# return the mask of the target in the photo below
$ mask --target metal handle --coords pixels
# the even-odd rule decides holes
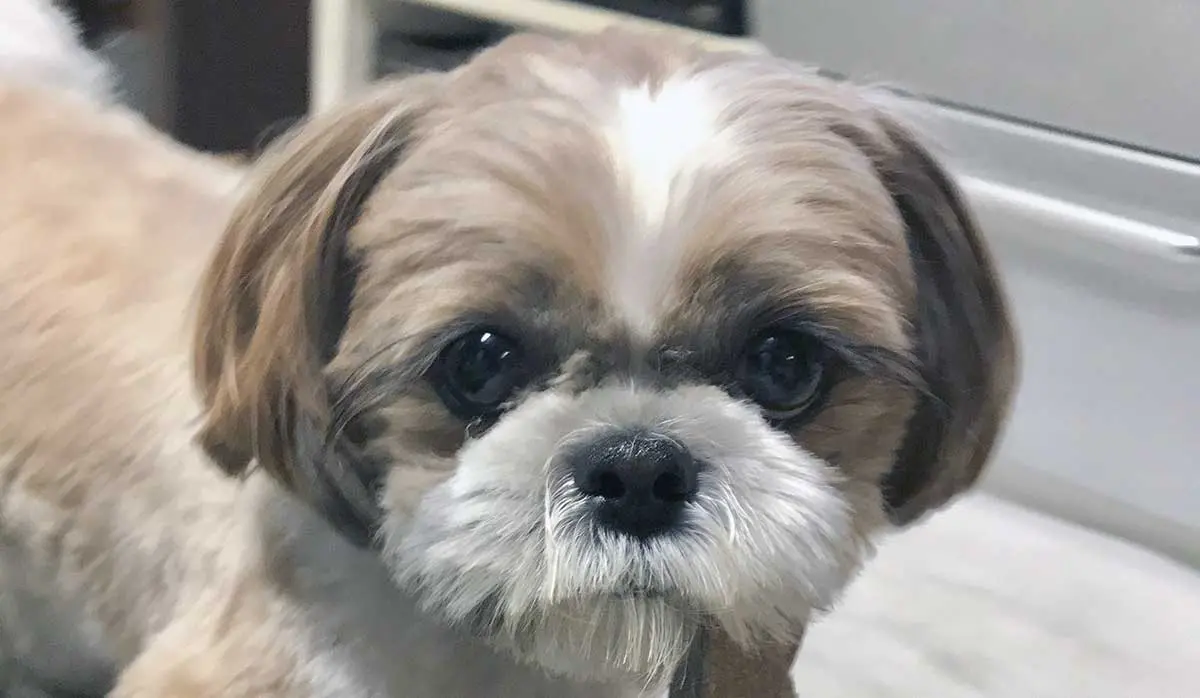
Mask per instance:
[[[1189,258],[1200,258],[1200,237],[1069,202],[1023,189],[971,176],[959,176],[959,181],[970,198],[979,206],[1002,206],[1007,210],[1069,223],[1073,226],[1087,231],[1110,242],[1154,253]]]

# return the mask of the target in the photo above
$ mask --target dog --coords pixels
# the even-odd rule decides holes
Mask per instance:
[[[705,52],[685,42],[612,30],[570,39],[512,36],[458,69],[391,80],[291,131],[247,172],[177,145],[126,111],[57,89],[9,83],[0,95],[0,341],[0,603],[15,609],[53,607],[53,618],[17,618],[4,633],[11,666],[36,667],[47,646],[74,648],[74,664],[112,670],[115,698],[352,696],[625,698],[660,694],[698,636],[712,639],[712,696],[787,695],[786,674],[805,623],[834,604],[881,536],[945,505],[977,479],[1006,421],[1018,362],[1012,325],[991,257],[956,186],[928,149],[867,89],[828,80],[780,58]]]

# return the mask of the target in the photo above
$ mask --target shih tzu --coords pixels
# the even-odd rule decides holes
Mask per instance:
[[[1009,318],[989,255],[954,185],[928,152],[864,90],[826,80],[778,58],[704,52],[681,42],[612,32],[572,39],[514,36],[454,71],[395,80],[295,130],[246,175],[175,145],[123,112],[29,87],[0,90],[0,357],[0,599],[14,609],[3,650],[14,667],[57,642],[114,671],[118,698],[211,696],[630,697],[661,692],[698,634],[711,638],[716,664],[779,655],[778,693],[804,622],[833,602],[869,552],[871,538],[940,506],[975,481],[1005,420],[1016,359]],[[768,690],[734,682],[718,694],[759,698]],[[54,619],[20,616],[38,602],[54,606]]]

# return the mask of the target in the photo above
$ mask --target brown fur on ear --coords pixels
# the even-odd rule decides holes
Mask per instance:
[[[202,283],[194,347],[194,374],[205,407],[198,441],[218,465],[231,474],[243,473],[253,461],[288,487],[325,508],[326,504],[374,510],[374,493],[363,490],[349,462],[326,457],[330,406],[321,370],[335,352],[344,327],[355,280],[356,264],[345,255],[344,238],[375,183],[390,169],[412,137],[413,125],[433,98],[440,76],[422,75],[382,86],[361,100],[299,127],[265,155],[247,195],[236,209]]]
[[[958,188],[944,170],[910,132],[889,117],[880,117],[884,141],[863,147],[873,159],[903,218],[917,286],[916,308],[912,321],[918,359],[927,391],[918,404],[895,464],[881,484],[892,521],[902,526],[943,505],[977,480],[993,449],[1008,414],[1017,373],[1017,348],[1006,299],[990,254]]]

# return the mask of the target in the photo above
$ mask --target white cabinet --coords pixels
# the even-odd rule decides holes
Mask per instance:
[[[817,62],[832,70],[870,80],[897,80],[916,91],[954,103],[1166,153],[1179,153],[1200,160],[1200,130],[1195,127],[1200,111],[1198,38],[1200,34],[1200,3],[1188,0],[748,0],[758,36],[778,53]]]

